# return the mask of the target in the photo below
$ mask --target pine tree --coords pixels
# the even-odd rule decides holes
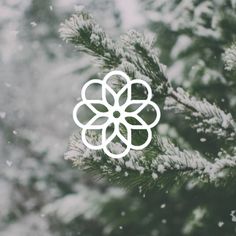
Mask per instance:
[[[236,24],[235,17],[235,5],[233,1],[219,2],[215,4],[209,1],[150,1],[146,8],[151,9],[152,14],[148,13],[152,18],[151,28],[155,26],[164,34],[157,37],[156,41],[159,51],[155,48],[152,40],[135,31],[131,31],[120,37],[120,41],[114,42],[86,11],[78,11],[60,27],[61,37],[67,42],[73,43],[76,48],[93,56],[99,64],[104,74],[111,70],[118,69],[123,71],[133,79],[137,78],[145,80],[150,84],[153,94],[153,101],[160,105],[163,114],[162,122],[153,132],[153,140],[146,150],[138,151],[131,151],[124,159],[111,159],[101,151],[92,151],[87,149],[82,142],[80,136],[80,130],[72,135],[65,158],[72,160],[73,164],[91,173],[128,189],[128,193],[123,198],[106,203],[99,215],[102,219],[100,223],[106,225],[105,232],[114,235],[159,235],[210,235],[234,235],[235,231],[234,214],[236,190],[235,192],[236,143],[235,102],[235,84],[236,50],[234,42],[235,34],[233,30]],[[181,65],[182,71],[174,74],[176,78],[169,78],[170,70]],[[113,143],[113,148],[118,147],[120,143]],[[138,90],[134,92],[139,96],[143,94]],[[204,86],[209,90],[209,94],[205,93]],[[213,91],[222,89],[222,94]],[[91,139],[97,139],[91,132]],[[161,59],[168,65],[166,69]],[[141,193],[141,197],[137,197],[137,191]]]

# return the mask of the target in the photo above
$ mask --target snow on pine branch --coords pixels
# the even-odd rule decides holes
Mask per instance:
[[[199,153],[200,152],[194,151],[184,150],[182,151],[171,142],[167,139],[158,139],[159,144],[164,154],[157,157],[158,163],[161,159],[163,162],[163,166],[171,169],[171,164],[168,163],[174,163],[175,169],[180,170],[188,170],[188,169],[192,170],[201,176],[207,176],[210,181],[214,181],[222,177],[223,170],[229,168],[236,168],[236,155],[231,156],[226,153],[219,155],[219,157],[215,158],[214,162],[210,162]]]
[[[165,109],[168,110],[173,109],[181,113],[185,113],[189,116],[186,118],[194,122],[194,126],[199,133],[211,134],[215,134],[218,138],[222,137],[228,140],[234,141],[236,137],[236,124],[232,117],[230,113],[226,114],[224,111],[219,108],[214,104],[209,103],[206,99],[200,100],[194,97],[192,97],[181,88],[177,88],[177,91],[171,91],[171,97],[167,98],[165,102]]]
[[[212,38],[218,41],[222,36],[222,31],[220,25],[221,18],[225,17],[226,14],[233,14],[233,8],[232,12],[228,12],[225,14],[221,14],[224,8],[225,1],[218,1],[217,3],[213,3],[213,1],[206,0],[202,1],[186,0],[179,1],[167,0],[162,0],[156,1],[150,0],[149,6],[147,10],[147,16],[152,22],[156,22],[161,23],[169,27],[171,31],[180,32],[178,31],[192,32],[190,33],[199,37]]]
[[[108,37],[100,26],[94,21],[93,17],[86,13],[82,11],[78,11],[70,17],[70,19],[65,21],[65,23],[61,24],[59,31],[61,38],[67,42],[73,43],[79,50],[84,51],[94,56],[99,60],[103,60],[107,65],[111,65],[109,67],[115,66],[119,64],[122,57],[121,53],[112,40]]]
[[[158,100],[162,96],[167,97],[166,108],[170,109],[174,107],[179,113],[187,112],[192,120],[194,121],[194,126],[198,132],[211,133],[217,135],[217,137],[229,140],[235,140],[236,134],[236,126],[231,114],[227,114],[215,105],[203,100],[202,101],[190,96],[185,92],[182,89],[174,90],[169,82],[165,72],[165,66],[160,63],[158,56],[158,52],[152,48],[152,41],[148,40],[141,34],[134,31],[131,31],[124,35],[118,43],[114,43],[88,13],[82,11],[78,11],[68,20],[61,26],[60,31],[61,37],[66,41],[72,43],[81,50],[85,51],[94,56],[101,62],[103,67],[107,69],[120,68],[132,78],[144,78],[151,86],[154,96],[153,100]]]
[[[166,96],[169,87],[171,87],[168,80],[166,73],[166,66],[159,61],[159,54],[157,50],[153,46],[153,40],[148,39],[148,38],[136,31],[130,30],[129,32],[121,37],[120,46],[123,47],[126,54],[125,56],[126,60],[134,65],[138,71],[147,77],[149,77],[152,82],[153,91],[154,95],[159,95]]]
[[[68,194],[50,203],[43,207],[42,212],[45,215],[52,216],[60,220],[60,222],[69,223],[79,217],[83,217],[85,219],[94,219],[98,217],[102,209],[103,204],[111,200],[124,197],[124,191],[119,188],[110,187],[105,191],[101,193],[95,189],[88,188],[87,186],[80,184],[76,186],[78,192],[74,193]]]
[[[231,45],[232,46],[228,48],[223,55],[223,59],[225,63],[225,69],[229,71],[234,70],[236,70],[236,43],[235,43]]]
[[[147,76],[152,80],[156,94],[159,90],[159,94],[167,90],[166,87],[168,87],[167,83],[168,83],[166,76],[164,74],[165,66],[160,63],[158,57],[156,53],[154,55],[153,50],[144,37],[140,37],[136,39],[135,47],[139,47],[139,49],[146,53],[144,58],[141,57],[132,51],[133,45],[131,40],[130,43],[131,43],[128,47],[128,41],[124,40],[130,35],[128,34],[121,38],[120,42],[115,44],[88,13],[80,11],[78,11],[72,15],[70,19],[65,21],[61,26],[59,32],[63,40],[67,42],[73,43],[79,50],[84,51],[95,57],[100,62],[102,62],[102,66],[107,69],[119,67],[122,63],[127,62],[135,66],[138,71],[145,76]],[[138,52],[137,50],[134,52]]]
[[[90,150],[82,143],[79,132],[72,136],[69,143],[68,150],[65,154],[65,159],[70,160],[77,166],[86,170],[90,170],[94,173],[104,177],[110,178],[114,177],[115,180],[129,183],[131,182],[139,185],[143,184],[138,182],[138,176],[143,175],[155,183],[160,179],[160,183],[162,178],[173,172],[177,172],[180,176],[185,175],[190,177],[194,175],[194,174],[198,176],[200,180],[208,180],[213,182],[218,180],[222,177],[225,170],[236,167],[236,156],[221,156],[216,158],[214,163],[209,161],[198,152],[185,150],[182,151],[169,140],[160,137],[156,138],[152,146],[147,152],[131,150],[129,154],[125,158],[117,159],[110,158],[101,151],[94,151]],[[110,146],[113,152],[116,148],[118,152],[122,146],[118,143],[112,143]],[[94,136],[93,132],[87,132],[91,137],[92,141],[94,141]],[[145,155],[149,157],[148,159]]]

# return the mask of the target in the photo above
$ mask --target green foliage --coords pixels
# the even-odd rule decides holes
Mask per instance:
[[[157,34],[156,42],[147,38],[135,31],[131,31],[121,37],[118,42],[112,41],[91,16],[84,11],[79,11],[63,24],[60,29],[61,37],[68,42],[72,43],[79,49],[88,53],[96,58],[104,72],[114,69],[121,69],[133,79],[138,78],[147,81],[153,90],[153,101],[163,108],[162,121],[169,128],[175,127],[177,131],[177,138],[160,134],[161,126],[153,130],[154,134],[151,144],[144,151],[132,151],[122,159],[111,159],[101,151],[90,151],[83,145],[79,132],[72,135],[65,157],[73,161],[74,165],[94,175],[126,188],[128,192],[126,197],[105,203],[101,215],[108,228],[108,235],[210,235],[235,235],[235,223],[229,218],[235,206],[234,202],[235,196],[236,140],[235,105],[235,89],[234,73],[235,63],[235,49],[233,42],[235,35],[233,28],[235,21],[233,1],[218,2],[214,5],[211,1],[149,1],[148,13],[151,17],[150,29]],[[177,72],[169,78],[170,70],[181,65],[184,68]],[[98,137],[92,131],[87,134],[93,141],[98,142]],[[120,143],[112,142],[110,149],[122,148]],[[136,88],[133,95],[139,97],[145,94]],[[135,138],[136,142],[144,137],[140,134],[136,134]],[[223,53],[225,49],[229,44],[233,45]],[[169,69],[161,63],[160,60],[166,63]],[[154,47],[155,43],[159,46],[159,51]],[[121,88],[122,84],[118,83],[114,85]],[[126,209],[124,215],[122,209]]]

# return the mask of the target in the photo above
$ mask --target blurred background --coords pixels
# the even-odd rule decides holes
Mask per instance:
[[[87,80],[97,76],[98,68],[90,58],[84,54],[80,54],[72,47],[66,45],[59,37],[58,31],[60,24],[73,13],[76,7],[83,5],[98,21],[112,37],[117,38],[125,29],[145,23],[139,15],[136,1],[130,1],[128,10],[126,1],[92,0],[0,0],[0,7],[0,144],[0,200],[0,235],[16,236],[55,235],[81,235],[100,235],[95,221],[92,225],[84,219],[95,213],[100,201],[104,201],[102,193],[104,184],[97,184],[91,177],[72,167],[71,163],[64,160],[64,156],[70,136],[76,128],[72,118],[72,110],[80,94],[81,87]],[[124,193],[119,189],[113,188],[109,192],[107,197],[118,196]],[[77,220],[78,224],[76,228],[70,225],[73,220],[81,216],[81,220]],[[44,211],[50,215],[53,211],[57,211],[57,218],[50,218]],[[94,202],[94,206],[90,206]]]
[[[204,190],[194,189],[195,183],[190,183],[181,189],[172,188],[172,198],[165,192],[146,195],[139,189],[128,193],[123,189],[103,180],[98,180],[76,168],[68,161],[64,160],[64,156],[70,136],[77,128],[72,119],[72,110],[80,96],[81,87],[86,81],[99,76],[99,67],[88,55],[77,52],[71,45],[66,45],[59,37],[58,31],[60,24],[73,13],[74,9],[83,5],[114,40],[130,29],[136,29],[154,38],[160,49],[161,61],[168,65],[168,75],[174,84],[183,86],[195,94],[206,97],[224,108],[231,109],[235,116],[236,96],[231,81],[233,77],[216,70],[223,67],[220,57],[223,52],[223,46],[229,45],[233,40],[232,33],[236,24],[228,15],[235,16],[236,1],[216,1],[216,6],[210,1],[166,1],[170,4],[165,7],[165,1],[111,0],[0,0],[0,176],[0,236],[68,236],[81,235],[85,236],[114,235],[148,236],[169,235],[236,235],[234,217],[232,200],[228,201],[224,209],[215,209],[215,217],[208,222],[212,225],[202,231],[197,230],[205,225],[201,221],[207,214],[196,196],[205,195],[206,204],[212,202],[212,210],[216,203],[210,196],[216,196],[213,188],[208,198]],[[218,143],[202,145],[206,138],[189,134],[189,127],[171,114],[159,125],[160,133],[167,134],[181,143],[180,135],[188,139],[188,145],[203,152],[217,152]],[[226,231],[220,231],[226,220],[231,222]],[[224,17],[224,25],[218,25],[220,17]],[[214,200],[220,202],[221,196]],[[198,6],[196,13],[192,10]]]

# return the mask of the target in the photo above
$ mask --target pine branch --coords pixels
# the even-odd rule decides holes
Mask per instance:
[[[157,95],[166,96],[168,90],[171,86],[168,81],[167,75],[165,74],[166,66],[161,63],[159,59],[158,51],[153,48],[152,41],[146,38],[141,34],[133,30],[131,30],[121,38],[120,45],[124,47],[127,52],[126,56],[126,60],[135,66],[138,71],[146,77],[150,78],[152,87],[154,88],[153,91],[154,96]]]
[[[193,127],[197,129],[198,132],[213,133],[219,138],[227,139],[229,141],[235,140],[236,134],[236,124],[231,114],[227,114],[216,106],[215,104],[210,104],[207,100],[200,101],[193,97],[191,97],[181,89],[176,90],[171,86],[165,73],[165,66],[160,63],[158,57],[158,52],[152,48],[152,43],[139,33],[132,31],[122,37],[120,42],[116,44],[111,40],[94,20],[91,16],[84,12],[78,12],[64,23],[60,29],[60,34],[63,39],[76,45],[80,50],[85,51],[94,56],[101,62],[103,67],[107,69],[117,68],[121,68],[132,78],[144,78],[148,81],[152,88],[154,96],[153,100],[157,100],[163,97],[167,97],[167,102],[166,109],[171,109],[173,106],[169,106],[170,103],[174,105],[176,111],[182,113],[188,113],[194,122]]]
[[[174,99],[174,106],[178,112],[182,113],[183,109],[178,109],[180,104],[181,108],[184,106],[184,111],[190,114],[191,118],[197,117],[198,118],[193,126],[200,132],[216,134],[218,138],[222,137],[227,139],[229,141],[235,140],[236,134],[236,124],[232,117],[230,113],[226,114],[224,111],[219,108],[214,104],[213,105],[204,99],[203,101],[199,100],[194,97],[190,97],[184,90],[180,88],[176,90],[168,83],[168,79],[164,72],[164,66],[159,62],[158,55],[156,51],[152,49],[151,43],[140,34],[136,32],[132,31],[124,37],[124,41],[126,46],[133,51],[133,53],[142,58],[143,69],[141,70],[143,74],[151,79],[153,86],[159,77],[163,81],[162,86],[164,85],[165,90],[168,89],[168,98]],[[161,93],[163,96],[163,90],[159,89],[159,94]],[[156,91],[157,90],[153,90],[154,96]],[[171,106],[166,109],[173,107]]]
[[[165,109],[169,110],[173,109],[180,113],[186,114],[188,119],[194,123],[194,128],[196,128],[197,132],[207,134],[214,134],[218,138],[226,138],[227,141],[235,141],[236,133],[236,124],[231,114],[230,113],[226,114],[224,111],[219,108],[214,104],[209,103],[206,99],[198,100],[194,97],[190,97],[190,95],[181,88],[177,88],[179,89],[171,91],[170,96],[166,100]]]
[[[118,50],[114,43],[105,33],[89,14],[81,11],[76,12],[78,13],[72,15],[70,19],[65,21],[65,23],[61,25],[59,32],[62,39],[68,42],[75,44],[78,49],[86,52],[91,55],[96,57],[96,58],[104,63],[108,69],[109,69],[120,64],[122,56],[122,52]]]
[[[226,155],[216,158],[214,162],[209,161],[199,153],[196,151],[182,151],[169,140],[159,137],[154,139],[154,142],[146,152],[138,151],[131,151],[125,158],[119,159],[114,159],[110,158],[103,153],[103,151],[94,151],[90,150],[82,143],[79,132],[72,136],[69,143],[68,152],[65,153],[65,159],[70,160],[77,166],[85,170],[90,171],[94,174],[107,178],[123,185],[131,187],[142,186],[142,188],[147,188],[151,186],[161,186],[170,176],[192,178],[197,176],[200,180],[214,183],[218,182],[223,175],[228,169],[232,169],[236,167],[236,156],[228,156]],[[122,148],[119,143],[112,143],[110,147],[113,151],[119,146]],[[89,132],[90,137],[94,142],[93,132]]]
[[[152,49],[152,43],[139,33],[132,31],[122,37],[120,41],[116,44],[111,40],[94,20],[91,16],[83,12],[78,12],[61,26],[60,33],[63,39],[76,45],[80,50],[85,51],[91,55],[96,57],[105,69],[120,69],[126,73],[132,78],[136,78],[143,79],[150,84],[154,95],[153,100],[157,102],[160,96],[166,97],[166,109],[175,109],[178,113],[182,113],[188,116],[193,122],[193,126],[197,131],[215,135],[223,140],[235,142],[236,132],[236,126],[231,114],[227,114],[215,105],[210,103],[204,99],[200,101],[194,97],[190,97],[184,90],[179,88],[176,91],[169,82],[165,72],[165,66],[159,63],[158,52]],[[158,179],[166,178],[168,180],[170,175],[179,176],[189,176],[196,175],[201,179],[215,182],[220,178],[220,174],[228,169],[236,168],[235,155],[214,158],[214,162],[209,161],[199,153],[186,150],[182,151],[170,142],[156,136],[153,137],[153,142],[146,151],[131,151],[124,159],[112,159],[108,157],[101,151],[93,151],[86,148],[83,144],[79,135],[73,135],[69,145],[69,151],[65,154],[66,159],[72,159],[74,164],[101,176],[112,178],[125,185],[127,180],[129,186],[144,185],[147,183],[156,184]],[[123,148],[121,144],[117,143],[111,143],[110,148],[114,150]],[[91,139],[92,143],[98,141],[96,135],[91,132]],[[122,86],[118,83],[113,86]]]
[[[235,43],[230,46],[232,47],[227,48],[224,54],[223,55],[223,59],[225,63],[225,69],[229,71],[234,70],[236,70],[236,43]]]
[[[84,51],[95,57],[98,61],[102,62],[102,66],[107,69],[115,68],[120,66],[124,61],[128,62],[136,67],[136,69],[145,76],[147,76],[153,81],[155,86],[153,89],[156,94],[161,88],[161,93],[159,92],[158,94],[166,93],[168,85],[167,84],[167,79],[163,72],[164,72],[164,65],[161,64],[157,56],[150,56],[151,54],[145,59],[152,60],[152,64],[155,68],[155,70],[149,69],[147,72],[147,63],[144,63],[143,59],[136,55],[131,51],[132,46],[128,47],[125,42],[125,35],[122,39],[120,43],[115,44],[105,33],[89,14],[79,11],[63,24],[61,26],[59,32],[63,40],[67,42],[73,43],[79,50]],[[140,41],[141,45],[144,46],[141,42],[141,38]],[[149,74],[152,73],[152,76]]]
[[[220,25],[221,18],[226,16],[226,14],[230,14],[233,9],[225,14],[221,14],[222,10],[224,12],[225,2],[219,2],[214,5],[214,3],[210,1],[204,1],[184,0],[177,2],[165,0],[161,0],[159,1],[150,1],[150,5],[147,11],[147,17],[153,22],[158,23],[162,23],[172,31],[175,32],[181,32],[188,33],[200,38],[206,38],[209,40],[219,40],[223,37],[222,32]],[[217,7],[214,6],[217,5]]]
[[[60,222],[67,223],[77,219],[80,216],[85,219],[94,219],[98,217],[102,209],[103,204],[115,199],[119,199],[124,197],[124,191],[118,188],[110,187],[105,191],[101,193],[95,189],[87,188],[89,187],[80,184],[76,187],[78,192],[74,193],[68,194],[50,203],[43,207],[42,212],[44,214],[58,219]]]

